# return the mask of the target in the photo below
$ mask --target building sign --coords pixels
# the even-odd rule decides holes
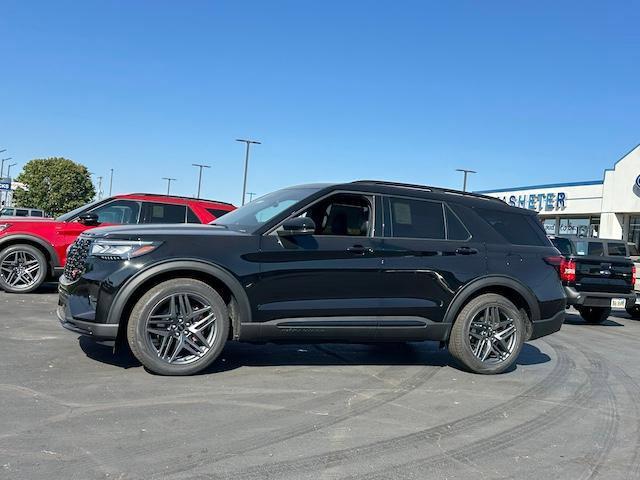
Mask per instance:
[[[4,191],[7,190],[11,190],[12,182],[11,183],[11,178],[0,178],[0,190]]]
[[[512,206],[539,211],[555,211],[564,210],[566,207],[566,202],[567,198],[565,192],[559,192],[555,193],[550,193],[528,194],[515,196],[513,195],[506,197],[500,197],[500,199]]]

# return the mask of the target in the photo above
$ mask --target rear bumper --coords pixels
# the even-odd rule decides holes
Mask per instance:
[[[570,286],[566,286],[564,287],[567,300],[567,304],[573,306],[584,306],[609,308],[611,305],[611,299],[616,298],[624,298],[626,301],[626,307],[629,308],[636,304],[636,292],[628,293],[591,292],[581,292]]]
[[[564,310],[558,312],[553,316],[549,318],[537,320],[532,322],[532,333],[530,339],[531,340],[552,334],[560,330],[564,321],[566,313]]]

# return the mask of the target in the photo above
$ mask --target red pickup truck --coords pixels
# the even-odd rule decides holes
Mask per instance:
[[[54,219],[20,218],[0,218],[0,289],[12,293],[27,293],[34,290],[47,280],[55,278],[62,272],[66,259],[67,248],[85,230],[99,226],[123,224],[208,223],[236,208],[232,205],[223,202],[172,196],[139,193],[135,194],[118,195],[89,204]]]

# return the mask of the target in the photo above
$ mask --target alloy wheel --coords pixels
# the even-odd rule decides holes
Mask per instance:
[[[514,320],[505,309],[499,306],[492,305],[487,307],[475,315],[470,324],[469,329],[469,340],[471,349],[475,357],[484,363],[489,364],[498,364],[507,360],[513,353],[517,345],[517,331]]]
[[[0,263],[0,273],[7,285],[17,290],[25,290],[30,288],[38,282],[40,275],[40,263],[37,258],[28,251],[20,250],[16,250],[5,256]]]
[[[177,293],[168,296],[158,302],[151,310],[145,324],[147,339],[159,358],[167,363],[183,365],[192,363],[203,357],[211,348],[214,343],[217,332],[216,323],[216,317],[209,302],[203,297],[197,294],[189,293]]]

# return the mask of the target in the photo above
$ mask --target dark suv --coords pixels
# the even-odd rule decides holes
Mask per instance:
[[[83,233],[70,250],[65,273],[61,280],[58,314],[64,328],[103,340],[127,341],[136,357],[152,372],[181,375],[197,373],[216,359],[228,339],[249,342],[393,342],[435,340],[448,344],[451,354],[468,370],[479,373],[499,373],[514,363],[525,341],[560,330],[565,314],[565,297],[557,268],[562,259],[549,241],[533,212],[508,206],[497,199],[437,188],[375,181],[360,181],[351,183],[303,185],[272,192],[208,225],[160,225],[97,228]]]

